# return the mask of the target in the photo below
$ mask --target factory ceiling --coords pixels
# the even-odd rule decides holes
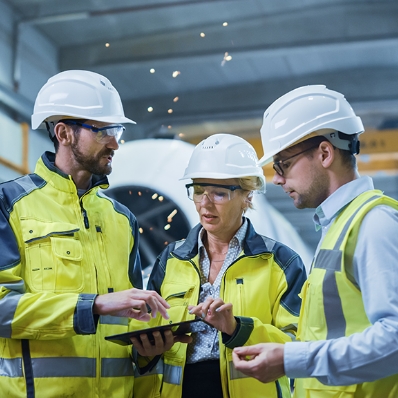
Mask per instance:
[[[121,95],[127,116],[137,121],[137,125],[128,131],[127,139],[149,137],[169,133],[193,138],[218,132],[230,132],[244,135],[258,133],[264,109],[279,96],[296,87],[309,84],[324,84],[329,88],[343,92],[367,127],[377,129],[398,127],[398,2],[394,0],[387,1],[345,0],[173,0],[7,0],[19,19],[19,29],[32,25],[48,38],[58,49],[59,70],[84,69],[95,71],[108,77]]]

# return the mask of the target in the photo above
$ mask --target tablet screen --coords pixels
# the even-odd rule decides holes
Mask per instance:
[[[150,342],[154,342],[153,331],[159,331],[163,334],[164,331],[168,330],[172,330],[174,335],[193,333],[198,332],[205,329],[205,323],[199,318],[195,318],[197,319],[182,322],[169,324],[146,329],[136,330],[120,334],[113,335],[104,337],[107,340],[122,345],[128,345],[132,344],[131,337],[135,337],[140,338],[139,336],[142,334],[146,334]]]

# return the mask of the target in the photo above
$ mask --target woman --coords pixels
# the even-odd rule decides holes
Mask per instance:
[[[155,352],[165,350],[160,360],[150,373],[137,378],[134,393],[136,397],[160,396],[170,398],[221,397],[290,397],[289,381],[285,376],[275,382],[264,384],[235,370],[232,361],[232,349],[237,346],[266,342],[284,342],[291,341],[289,334],[294,334],[300,307],[300,299],[298,295],[305,280],[304,266],[298,254],[282,244],[264,236],[258,235],[244,213],[252,204],[253,192],[264,190],[265,180],[261,167],[257,166],[257,156],[252,146],[242,138],[227,134],[216,134],[201,142],[194,150],[183,178],[193,180],[187,186],[188,197],[194,202],[201,223],[192,229],[185,240],[172,243],[161,253],[155,264],[148,283],[148,288],[157,291],[170,305],[168,322],[179,322],[199,316],[206,321],[192,334],[190,343],[173,342],[171,334],[157,341],[157,351],[148,345],[146,341],[133,341],[135,349],[143,356],[150,356]]]

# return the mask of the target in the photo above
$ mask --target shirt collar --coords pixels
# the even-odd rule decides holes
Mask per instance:
[[[248,224],[247,220],[244,216],[243,219],[243,223],[232,239],[237,239],[241,248],[243,247],[243,242],[247,232]],[[206,231],[203,227],[202,227],[198,235],[198,248],[199,252],[203,248],[204,248],[203,240],[202,240]]]
[[[314,221],[316,232],[323,227],[329,225],[331,221],[335,218],[346,205],[359,195],[366,191],[374,189],[373,180],[368,176],[364,176],[343,185],[339,188],[316,208],[313,218],[313,223]]]

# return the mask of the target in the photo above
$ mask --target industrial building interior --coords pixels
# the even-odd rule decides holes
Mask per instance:
[[[182,174],[188,151],[182,157],[179,152],[163,153],[169,144],[158,147],[154,140],[174,140],[190,144],[190,148],[212,133],[234,133],[250,141],[261,158],[262,150],[259,132],[264,111],[275,99],[294,88],[310,84],[322,84],[345,95],[356,113],[362,118],[366,131],[361,137],[361,152],[358,158],[359,172],[373,176],[375,187],[398,199],[398,1],[336,0],[172,0],[0,0],[0,161],[0,182],[34,171],[35,160],[46,150],[52,150],[52,145],[45,132],[31,130],[29,124],[36,95],[48,78],[62,70],[77,69],[91,70],[106,76],[120,93],[126,116],[136,121],[136,125],[127,126],[122,138],[127,148],[133,148],[134,142],[148,140],[140,148],[146,159],[156,159],[143,167],[130,160],[132,155],[115,156],[114,190],[112,194],[120,200],[134,184],[137,192],[150,188],[149,200],[132,210],[142,221],[154,194],[159,195],[156,186],[145,187],[136,182],[137,174],[144,174],[147,181],[163,180],[172,187]],[[282,190],[271,183],[273,172],[269,165],[263,168],[268,180],[266,198],[268,203],[292,225],[291,231],[285,229],[280,233],[287,235],[297,234],[311,254],[319,238],[312,224],[313,209],[297,210]],[[180,226],[178,235],[171,235],[163,227],[157,229],[162,242],[171,238],[180,239],[188,231]],[[173,210],[173,204],[157,210],[149,209],[152,218],[169,216]],[[158,178],[172,158],[179,160],[167,177]],[[155,253],[156,249],[147,247],[150,241],[143,239],[143,247]],[[187,229],[194,221],[186,221]],[[127,152],[121,145],[120,153]]]

